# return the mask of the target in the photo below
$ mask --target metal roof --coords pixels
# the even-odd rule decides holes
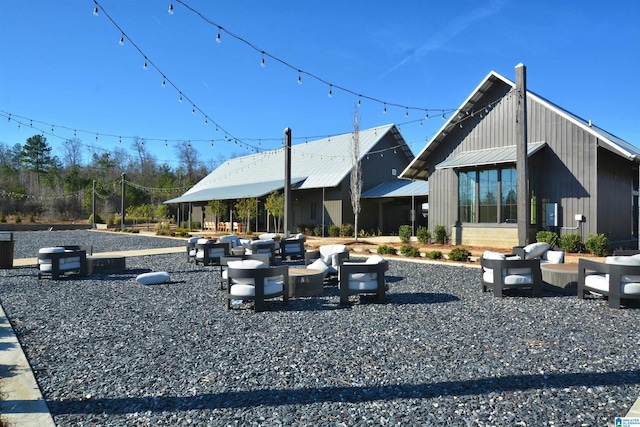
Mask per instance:
[[[386,198],[397,197],[420,196],[424,196],[428,195],[429,183],[421,180],[413,181],[397,179],[398,180],[392,181],[384,182],[365,192],[361,196],[361,198]]]
[[[515,83],[492,70],[460,106],[457,114],[452,114],[441,128],[399,176],[402,179],[427,179],[428,173],[425,160],[429,155],[446,137],[459,120],[459,115],[473,110],[476,105],[495,83],[501,82],[515,89]],[[640,161],[640,149],[625,141],[595,126],[589,121],[584,120],[537,95],[527,90],[527,97],[532,99],[544,105],[551,110],[581,127],[592,134],[602,142],[602,146],[619,155],[634,161]]]
[[[164,203],[175,203],[212,200],[225,198],[229,199],[260,196],[284,187],[284,176],[285,160],[284,147],[276,150],[229,159],[181,196],[170,200]],[[296,178],[297,189],[329,188],[339,185],[351,171],[352,165],[351,145],[353,133],[347,133],[291,146],[291,176]],[[404,151],[409,159],[413,159],[413,154],[394,124],[390,124],[359,131],[360,160],[365,156],[389,133],[395,138],[399,149]]]
[[[515,163],[517,159],[517,145],[487,149],[468,151],[452,156],[437,165],[435,169],[454,168],[499,164],[508,163]],[[527,144],[527,148],[528,156],[530,156],[545,146],[546,142],[538,142],[536,143]]]
[[[212,200],[220,200],[244,198],[250,197],[251,198],[264,196],[272,191],[281,190],[284,186],[284,180],[278,180],[276,181],[271,181],[247,184],[236,185],[232,185],[224,187],[206,188],[184,195],[174,199],[168,200],[164,203],[179,203],[196,202]],[[292,186],[295,186],[304,180],[304,178],[292,178]]]

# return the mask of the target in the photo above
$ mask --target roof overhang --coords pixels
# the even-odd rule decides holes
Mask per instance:
[[[268,194],[273,191],[277,191],[284,188],[284,180],[277,180],[275,181],[270,181],[244,184],[240,185],[211,188],[207,188],[197,191],[191,193],[187,193],[179,197],[165,201],[166,204],[179,203],[202,202],[207,202],[213,200],[224,200],[261,197]],[[297,186],[307,178],[292,178],[291,182],[292,188]]]
[[[429,183],[427,181],[417,180],[419,181],[402,180],[398,179],[393,181],[384,182],[363,193],[360,198],[392,198],[399,197],[422,196],[428,196]]]
[[[515,163],[517,160],[517,145],[510,146],[461,152],[448,158],[442,162],[436,165],[436,169],[459,168],[483,166],[510,163]],[[527,148],[528,156],[531,156],[547,145],[545,141],[527,144]]]

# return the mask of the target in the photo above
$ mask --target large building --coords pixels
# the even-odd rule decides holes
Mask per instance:
[[[361,163],[362,183],[361,212],[359,216],[359,229],[369,232],[397,233],[400,225],[416,225],[426,224],[426,218],[415,209],[427,202],[427,183],[422,181],[413,182],[398,179],[399,173],[410,163],[414,156],[395,125],[392,124],[359,131],[359,152],[357,157]],[[354,224],[354,216],[351,204],[350,187],[350,174],[354,165],[353,134],[349,133],[291,146],[291,232],[295,232],[299,225],[315,227],[323,225],[325,230],[331,225]],[[235,201],[245,198],[257,198],[258,213],[249,225],[251,230],[265,231],[274,226],[268,222],[263,202],[272,191],[282,192],[284,187],[285,165],[285,147],[276,150],[239,157],[228,160],[181,196],[164,203],[176,203],[189,208],[191,218],[202,223],[211,221],[203,208],[210,200],[221,200],[228,203],[229,212],[223,220],[230,222]]]
[[[585,239],[591,233],[601,233],[607,236],[612,247],[637,247],[638,233],[638,193],[640,149],[599,128],[589,120],[584,120],[526,89],[526,77],[522,92],[517,84],[491,71],[401,174],[400,178],[429,181],[429,226],[444,225],[453,243],[471,245],[489,245],[507,247],[523,244],[518,233],[519,223],[526,231],[526,240],[533,243],[537,230],[552,230],[559,234],[578,233]],[[521,157],[526,159],[528,194],[518,194],[518,172],[516,167],[519,138],[525,134]],[[523,196],[528,211],[524,218],[518,216],[518,203]],[[518,122],[518,110],[524,113],[524,122]],[[519,133],[518,125],[527,131]]]

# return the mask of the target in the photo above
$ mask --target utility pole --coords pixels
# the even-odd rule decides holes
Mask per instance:
[[[125,201],[126,201],[125,196],[125,184],[126,174],[122,172],[121,196],[121,207],[122,211],[121,220],[121,230],[125,230],[125,208],[126,210]]]
[[[92,190],[92,217],[93,219],[92,224],[92,228],[95,229],[96,227],[96,180],[93,180]]]
[[[290,128],[286,128],[284,131],[285,137],[285,162],[284,185],[284,228],[285,238],[290,237],[291,221],[291,146],[292,134]]]
[[[527,123],[526,68],[521,62],[515,67],[516,71],[516,116],[517,156],[516,160],[517,180],[517,207],[518,229],[518,239],[520,247],[529,244],[528,232],[530,224],[531,209],[529,198],[528,147]]]

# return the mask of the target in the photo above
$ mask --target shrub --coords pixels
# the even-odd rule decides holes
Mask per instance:
[[[397,255],[397,250],[393,246],[387,245],[382,245],[377,247],[377,254],[384,255]]]
[[[96,223],[104,223],[103,219],[101,218],[99,214],[96,214]],[[93,214],[91,214],[88,219],[87,223],[89,224],[93,224]]]
[[[330,225],[328,230],[330,238],[331,237],[338,237],[340,236],[340,232],[341,230],[339,226],[333,224],[331,225]]]
[[[0,223],[6,223],[6,217],[4,213],[2,214],[0,214]]]
[[[558,237],[557,233],[550,231],[539,231],[536,235],[536,241],[539,242],[545,242],[549,244],[552,248],[557,246],[558,242]]]
[[[418,241],[422,244],[426,244],[430,243],[431,239],[431,234],[429,230],[425,227],[421,226],[419,226],[417,230],[417,237]]]
[[[408,244],[403,244],[400,249],[400,253],[405,256],[410,257],[419,257],[421,256],[418,248],[407,243]]]
[[[15,223],[17,224],[22,222],[21,216],[18,213],[15,217]]]
[[[468,261],[471,254],[467,249],[463,248],[455,248],[450,251],[449,255],[449,259],[453,261],[457,261],[466,262]]]
[[[314,227],[313,232],[315,236],[324,236],[324,229],[322,225],[318,225]]]
[[[585,244],[586,249],[590,251],[593,255],[598,256],[606,256],[608,253],[608,248],[609,244],[608,239],[604,234],[589,234],[586,239]]]
[[[446,241],[447,234],[446,229],[446,227],[442,225],[436,225],[434,229],[435,240],[437,243],[444,244]]]
[[[340,231],[341,235],[341,236],[350,237],[354,237],[355,231],[353,224],[343,224]]]
[[[29,221],[30,223],[34,223],[36,222],[35,217],[32,213],[29,217]]]
[[[432,260],[441,259],[443,256],[442,252],[437,250],[432,250],[434,251],[429,251],[425,253],[425,257]]]
[[[301,224],[303,223],[296,225],[296,229],[298,233],[304,234],[306,230],[307,230],[309,226],[306,224]]]
[[[410,240],[411,234],[412,234],[412,230],[410,225],[401,225],[399,228],[399,236],[402,242],[407,244]]]
[[[581,235],[576,233],[570,233],[561,236],[559,245],[565,252],[572,253],[577,253],[582,251],[583,246],[581,240]]]

